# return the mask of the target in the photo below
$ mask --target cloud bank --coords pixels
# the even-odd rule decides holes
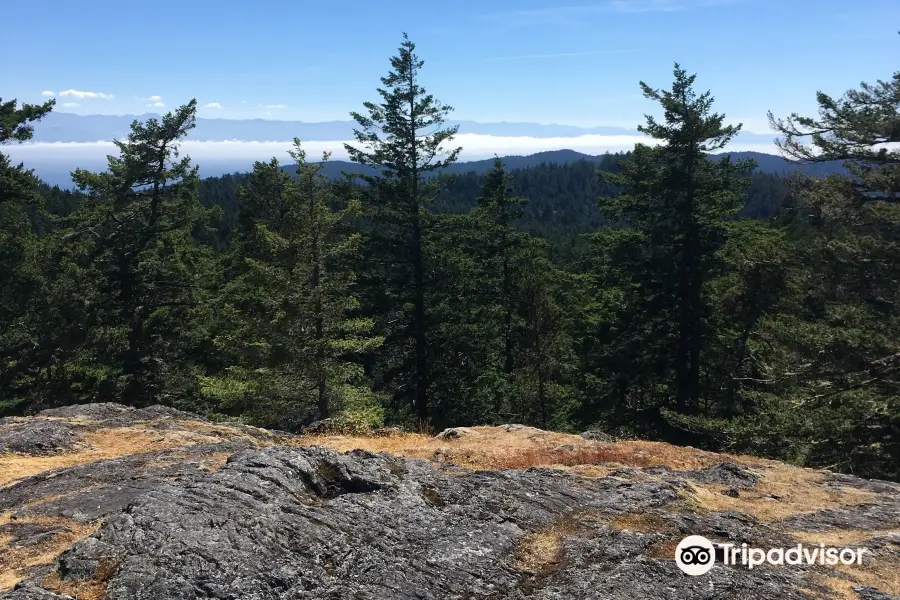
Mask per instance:
[[[494,155],[524,155],[551,150],[569,149],[588,154],[601,154],[605,152],[619,152],[632,149],[636,143],[652,144],[653,140],[643,135],[586,135],[574,137],[509,137],[478,134],[459,134],[450,147],[462,146],[461,158],[467,160],[488,158]],[[202,160],[261,160],[274,157],[288,160],[287,151],[293,146],[291,141],[204,141],[188,140],[181,144],[181,153],[190,155],[194,161],[202,165]],[[3,151],[9,153],[15,160],[27,163],[33,160],[75,161],[79,159],[96,160],[116,151],[113,142],[100,141],[96,142],[49,142],[29,143],[4,147]],[[311,157],[316,157],[327,151],[333,153],[333,159],[347,159],[347,154],[343,144],[353,142],[331,141],[306,141],[302,144]],[[774,145],[756,143],[742,144],[738,142],[727,148],[733,151],[749,150],[763,152],[775,151]]]
[[[111,94],[107,94],[102,92],[84,91],[69,89],[60,92],[59,95],[65,97],[70,96],[81,99],[94,99],[98,98],[103,99],[112,99],[116,97]]]

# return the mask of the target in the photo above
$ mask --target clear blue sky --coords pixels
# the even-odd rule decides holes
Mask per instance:
[[[838,94],[862,81],[889,77],[898,67],[900,0],[517,0],[426,2],[421,0],[269,1],[170,1],[50,0],[42,2],[5,2],[2,9],[6,25],[0,39],[3,61],[0,96],[35,102],[44,90],[57,95],[59,112],[131,114],[162,110],[195,96],[202,104],[217,103],[223,107],[201,109],[201,117],[343,120],[365,100],[375,99],[374,91],[405,29],[426,61],[424,76],[430,91],[456,108],[456,118],[486,121],[524,121],[633,127],[651,106],[640,97],[637,84],[641,78],[657,88],[669,85],[674,60],[699,76],[698,86],[714,91],[717,109],[746,122],[748,131],[763,131],[766,110],[810,112],[818,88]],[[83,92],[115,96],[111,98],[91,97]]]

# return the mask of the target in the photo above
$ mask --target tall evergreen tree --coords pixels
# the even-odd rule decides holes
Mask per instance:
[[[70,217],[73,230],[69,238],[80,237],[90,240],[85,259],[92,279],[84,281],[84,286],[96,285],[99,302],[91,308],[89,341],[94,353],[92,361],[101,368],[93,398],[142,405],[154,402],[173,403],[190,394],[195,368],[192,351],[205,337],[199,330],[205,285],[209,272],[209,251],[193,235],[196,229],[203,226],[206,216],[197,196],[197,170],[187,157],[179,158],[179,143],[195,125],[196,100],[162,117],[133,123],[127,138],[115,142],[119,155],[109,157],[109,171],[98,174],[79,169],[72,174],[78,187],[89,195],[82,208]]]
[[[337,417],[357,424],[382,422],[377,404],[364,378],[358,355],[379,343],[370,334],[372,321],[357,316],[359,305],[354,295],[355,275],[351,267],[359,250],[360,234],[346,232],[344,223],[359,211],[358,199],[344,202],[320,172],[328,155],[318,164],[309,163],[298,139],[290,155],[297,163],[297,181],[285,173],[276,159],[266,163],[258,162],[240,196],[240,219],[220,305],[224,324],[215,341],[228,358],[215,376],[204,378],[204,389],[222,411],[246,414],[258,424],[294,428],[317,418]]]
[[[807,162],[843,161],[848,172],[822,179],[802,179],[795,182],[796,216],[791,225],[796,242],[797,260],[792,276],[796,290],[793,306],[785,306],[770,332],[784,353],[775,374],[781,396],[778,414],[791,416],[779,434],[793,441],[793,450],[812,464],[836,466],[862,475],[897,478],[900,461],[900,317],[900,151],[893,145],[900,141],[900,72],[889,80],[863,85],[837,99],[821,92],[817,95],[819,114],[817,118],[794,115],[782,120],[770,115],[771,124],[782,134],[778,144],[785,156]]]
[[[34,377],[42,344],[37,332],[42,318],[41,307],[45,298],[45,281],[42,271],[43,265],[41,243],[32,225],[32,216],[40,209],[39,180],[22,165],[13,165],[5,153],[0,152],[0,414],[17,409],[29,395],[28,382]],[[32,137],[33,125],[51,111],[56,101],[51,100],[41,105],[22,104],[19,108],[15,99],[4,102],[0,98],[0,144],[28,141]]]
[[[618,225],[595,236],[602,252],[614,257],[607,268],[608,281],[627,291],[626,312],[620,313],[619,356],[627,354],[642,373],[637,377],[654,379],[641,383],[652,398],[661,383],[671,392],[676,412],[697,412],[702,394],[701,354],[709,341],[709,308],[704,287],[721,266],[717,252],[725,238],[725,218],[740,210],[752,163],[732,163],[729,159],[709,160],[709,153],[723,148],[739,131],[741,126],[723,126],[724,115],[711,112],[712,98],[709,92],[697,95],[693,88],[695,78],[676,65],[672,90],[660,91],[641,83],[644,96],[659,103],[665,115],[662,124],[650,115],[639,130],[657,140],[658,146],[637,145],[629,158],[620,162],[620,173],[602,173],[605,178],[625,189],[621,195],[600,198],[599,205],[605,216]],[[652,400],[652,405],[666,407],[668,398]]]
[[[493,296],[488,302],[498,307],[502,321],[501,333],[502,345],[502,372],[507,377],[512,374],[514,363],[513,332],[513,318],[515,311],[513,304],[513,290],[515,274],[515,252],[521,245],[522,235],[512,229],[512,222],[522,216],[521,206],[527,202],[523,199],[511,196],[510,179],[498,157],[492,169],[486,173],[483,179],[482,195],[477,199],[478,207],[471,215],[481,227],[482,242],[477,249],[482,252],[481,261],[483,270],[493,285],[489,285]]]
[[[426,177],[454,162],[461,149],[446,149],[457,131],[457,127],[441,128],[452,107],[441,104],[420,85],[420,72],[425,63],[415,54],[415,46],[405,34],[397,55],[391,58],[391,70],[381,80],[384,87],[378,89],[381,103],[368,102],[364,104],[367,114],[351,113],[360,128],[355,130],[356,146],[348,144],[346,148],[352,160],[362,165],[379,168],[380,175],[363,177],[369,185],[366,212],[372,223],[368,238],[370,277],[369,285],[384,291],[380,303],[383,309],[382,324],[386,334],[385,364],[382,378],[384,383],[392,387],[397,400],[407,400],[419,422],[426,422],[429,417],[430,358],[427,302],[428,268],[426,252],[429,218],[426,205],[439,189],[440,180],[425,181]]]

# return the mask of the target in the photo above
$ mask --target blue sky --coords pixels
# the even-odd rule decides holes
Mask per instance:
[[[426,61],[424,76],[430,91],[456,108],[455,118],[485,121],[514,121],[634,127],[652,107],[638,92],[640,78],[659,88],[669,85],[674,60],[699,76],[698,86],[714,91],[717,109],[746,124],[747,131],[765,131],[765,112],[812,111],[816,89],[839,93],[861,81],[891,76],[900,44],[900,2],[893,0],[674,0],[516,0],[432,2],[389,0],[346,0],[341,2],[160,0],[150,3],[99,0],[15,2],[4,5],[6,27],[0,39],[0,54],[5,57],[0,95],[36,102],[44,90],[56,94],[59,112],[136,114],[169,108],[190,98],[222,106],[201,109],[201,117],[340,120],[371,98],[405,29]]]

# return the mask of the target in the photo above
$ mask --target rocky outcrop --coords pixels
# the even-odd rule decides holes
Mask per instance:
[[[33,455],[52,454],[58,452],[72,449],[78,439],[77,435],[70,426],[61,423],[50,421],[32,421],[23,423],[14,423],[0,429],[0,452],[6,451]]]
[[[29,549],[61,542],[57,558],[16,572],[15,588],[0,593],[2,600],[81,598],[142,599],[218,598],[249,599],[455,599],[540,600],[732,598],[774,599],[849,598],[897,600],[895,571],[900,562],[900,494],[900,486],[799,469],[768,461],[716,455],[643,442],[602,443],[518,426],[495,428],[457,428],[456,434],[430,439],[410,434],[357,438],[317,436],[311,439],[273,436],[252,428],[223,427],[183,413],[123,411],[109,406],[45,415],[32,421],[55,419],[68,424],[99,452],[97,433],[125,428],[155,433],[161,440],[184,439],[182,446],[158,448],[27,474],[0,488],[0,539],[7,540],[7,554],[30,557]],[[674,562],[674,547],[685,535],[703,535],[721,542],[776,547],[830,537],[870,548],[874,556],[869,571],[764,566],[751,570],[717,564],[705,576],[685,576]],[[558,466],[477,469],[477,463],[496,464],[533,455],[553,456]],[[36,467],[48,458],[6,453],[0,457],[0,468],[15,459]],[[442,460],[412,459],[441,452]],[[738,498],[722,493],[731,488],[741,490]],[[673,467],[657,461],[667,455]]]

